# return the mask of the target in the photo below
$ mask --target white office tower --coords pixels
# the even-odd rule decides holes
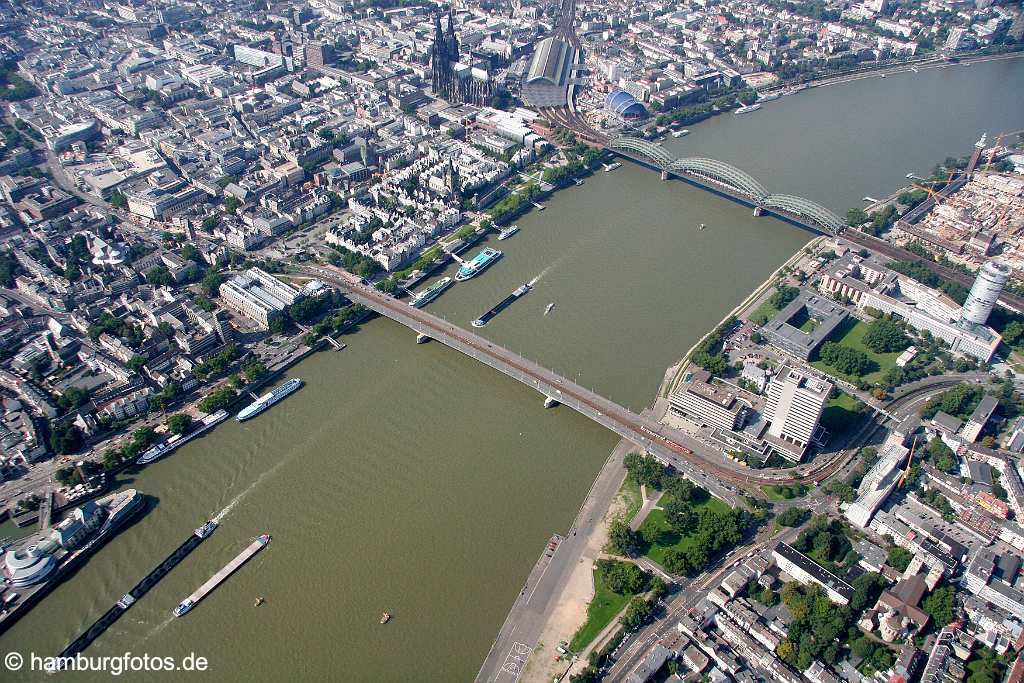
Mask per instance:
[[[768,434],[782,442],[796,447],[791,454],[779,451],[781,455],[792,459],[799,460],[810,443],[818,426],[821,415],[828,400],[833,387],[831,383],[801,373],[787,366],[783,366],[767,386],[768,396],[763,418],[770,423]]]
[[[980,325],[984,325],[987,321],[991,311],[1010,276],[1010,267],[995,261],[987,261],[981,268],[962,309],[961,316],[961,323],[972,323]]]

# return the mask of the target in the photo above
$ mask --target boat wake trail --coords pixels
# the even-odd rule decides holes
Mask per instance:
[[[155,636],[161,633],[174,619],[173,615],[167,617],[159,623],[148,633],[143,637],[142,642],[144,643]]]
[[[528,285],[532,287],[553,269],[562,259],[560,258],[554,263],[546,267],[536,276],[528,282]]]
[[[238,494],[221,510],[216,515],[212,517],[212,521],[219,523],[236,507],[238,503],[260,484],[267,477],[271,475],[291,459],[280,460],[280,461],[267,471],[260,474],[252,484]]]

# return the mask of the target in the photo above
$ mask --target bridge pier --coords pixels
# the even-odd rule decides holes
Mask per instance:
[[[661,170],[660,176],[662,181],[667,181],[668,179],[668,171],[666,170]]]
[[[753,210],[753,216],[758,217],[762,215],[763,214],[763,210],[761,206],[756,206]]]

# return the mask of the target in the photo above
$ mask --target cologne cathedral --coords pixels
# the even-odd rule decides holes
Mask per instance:
[[[495,90],[493,80],[487,76],[479,77],[473,74],[469,66],[459,63],[459,46],[454,30],[452,14],[449,12],[446,32],[442,30],[440,15],[435,15],[434,27],[435,29],[434,42],[431,53],[432,81],[433,93],[449,102],[485,106],[490,102]]]

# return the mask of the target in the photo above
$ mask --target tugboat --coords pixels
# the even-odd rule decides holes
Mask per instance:
[[[391,616],[389,613],[385,611],[382,615],[379,623],[383,625],[384,624],[385,624],[390,620]]]
[[[702,231],[706,228],[706,224],[702,223],[698,225],[698,230]]]

